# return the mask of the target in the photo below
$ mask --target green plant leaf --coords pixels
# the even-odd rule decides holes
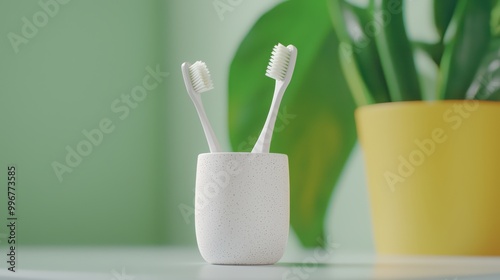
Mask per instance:
[[[357,64],[352,55],[347,55],[344,53],[348,52],[352,53],[353,51],[352,45],[342,42],[339,48],[339,56],[341,67],[346,78],[346,81],[353,95],[355,101],[358,106],[362,106],[369,105],[375,103],[371,94],[361,74]]]
[[[458,0],[433,0],[434,12],[434,22],[437,30],[440,37],[443,38],[445,33],[452,18],[455,8],[457,4]]]
[[[492,1],[493,8],[492,8],[490,24],[491,31],[492,37],[496,38],[500,37],[500,1],[496,0]]]
[[[346,74],[350,88],[354,95],[358,105],[366,105],[372,103],[390,102],[390,98],[378,51],[374,39],[366,34],[366,29],[369,25],[371,20],[370,11],[353,5],[342,0],[329,0],[330,12],[334,28],[341,42],[339,53],[343,69]]]
[[[415,42],[414,41],[413,46],[415,49],[419,49],[427,53],[438,66],[441,60],[444,47],[442,43],[438,43],[434,44],[419,42]]]
[[[353,114],[355,106],[340,69],[338,57],[338,42],[333,31],[326,8],[326,1],[288,1],[280,4],[262,16],[243,40],[231,64],[229,82],[229,123],[231,143],[235,151],[250,151],[263,127],[271,102],[275,81],[264,76],[273,46],[278,43],[295,45],[298,50],[297,63],[292,81],[283,99],[272,142],[271,151],[289,155],[291,191],[291,224],[302,244],[306,246],[315,246],[322,245],[321,237],[324,233],[324,219],[333,189],[354,144],[356,139]]]
[[[434,61],[438,66],[441,61],[444,50],[444,35],[447,29],[452,17],[458,0],[433,0],[432,7],[433,5],[434,18],[434,22],[438,36],[439,36],[439,41],[435,43],[414,42],[414,47],[422,50],[428,53]]]
[[[420,87],[414,61],[412,48],[406,33],[403,18],[403,5],[402,0],[372,0],[373,14],[373,32],[378,50],[380,54],[382,65],[392,101],[397,101],[420,100],[421,96]]]
[[[458,0],[432,0],[427,3],[422,1],[418,3],[412,0],[405,0],[403,5],[409,5],[409,9],[406,7],[407,12],[417,6],[419,5],[421,15],[420,20],[423,20],[431,22],[434,30],[426,30],[429,32],[435,32],[436,38],[428,39],[416,38],[410,39],[415,50],[421,50],[427,52],[438,66],[441,60],[444,49],[444,45],[443,41],[446,30],[452,17]],[[427,14],[422,14],[426,10],[427,6],[433,10],[433,18],[421,18]],[[421,21],[412,23],[413,22],[406,21],[407,24],[421,25]],[[427,94],[422,87],[422,96]],[[407,31],[409,28],[407,25]]]
[[[439,67],[428,53],[421,49],[417,48],[414,51],[414,55],[417,72],[419,76],[420,85],[422,90],[422,100],[431,101],[437,100],[437,96],[436,92],[437,86],[437,79],[439,71]]]
[[[491,35],[490,30],[491,1],[479,1],[459,0],[453,16],[446,32],[444,40],[445,48],[440,65],[440,71],[438,83],[438,96],[442,99],[464,99],[467,91],[472,81],[485,52],[487,51]]]

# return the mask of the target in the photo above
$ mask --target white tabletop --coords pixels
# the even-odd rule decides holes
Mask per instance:
[[[0,279],[91,279],[124,280],[175,279],[371,279],[438,279],[442,280],[477,279],[500,279],[500,257],[395,257],[345,253],[339,252],[327,253],[311,251],[287,252],[281,261],[274,265],[262,266],[234,266],[212,265],[205,263],[195,248],[168,248],[164,247],[150,248],[139,247],[132,248],[24,248],[18,250],[17,273],[7,271],[4,260],[0,266]]]

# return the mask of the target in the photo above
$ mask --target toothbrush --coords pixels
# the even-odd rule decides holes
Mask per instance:
[[[270,145],[275,124],[280,104],[285,91],[291,80],[296,62],[297,50],[293,45],[284,46],[280,44],[274,46],[268,67],[267,66],[266,76],[276,80],[274,93],[271,107],[262,131],[251,153],[269,153]]]
[[[189,62],[184,62],[181,66],[184,81],[188,94],[193,102],[199,116],[211,153],[221,152],[220,146],[218,141],[212,128],[205,112],[200,94],[206,91],[213,89],[213,85],[208,68],[205,63],[201,61],[198,61],[191,65]]]

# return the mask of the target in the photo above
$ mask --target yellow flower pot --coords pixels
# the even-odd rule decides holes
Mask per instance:
[[[424,102],[416,101],[379,104],[362,107],[356,111],[356,120],[359,137],[365,160],[375,241],[377,252],[384,254],[476,255],[500,255],[500,102],[472,101],[452,101]]]

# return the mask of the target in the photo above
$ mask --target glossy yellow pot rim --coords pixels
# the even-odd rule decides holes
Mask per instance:
[[[444,106],[448,106],[456,104],[473,104],[477,103],[481,106],[487,106],[498,107],[500,110],[500,101],[480,100],[438,100],[434,101],[411,101],[391,102],[381,103],[366,105],[357,108],[357,112],[359,110],[367,111],[365,110],[379,110],[396,109],[409,107]]]

